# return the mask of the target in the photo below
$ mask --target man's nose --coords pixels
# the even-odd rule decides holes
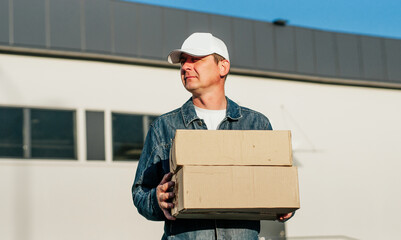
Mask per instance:
[[[184,70],[191,69],[193,64],[193,63],[189,61],[185,61],[184,63],[183,61],[181,68]]]

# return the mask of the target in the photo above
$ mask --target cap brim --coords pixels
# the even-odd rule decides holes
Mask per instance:
[[[174,64],[178,63],[180,62],[181,54],[184,53],[188,54],[188,55],[200,57],[202,56],[206,56],[214,53],[212,52],[208,52],[203,50],[197,49],[189,49],[187,50],[177,49],[170,52],[170,54],[168,56],[168,62]]]

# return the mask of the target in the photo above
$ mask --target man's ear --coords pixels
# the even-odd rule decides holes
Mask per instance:
[[[230,66],[230,62],[228,60],[224,59],[219,62],[219,66],[220,76],[226,76],[229,72]]]

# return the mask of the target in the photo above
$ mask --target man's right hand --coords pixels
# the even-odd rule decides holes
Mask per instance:
[[[174,206],[174,204],[170,201],[174,198],[175,194],[172,191],[173,186],[174,188],[175,182],[171,181],[172,175],[173,175],[170,171],[170,173],[165,174],[159,185],[157,186],[156,191],[157,198],[158,204],[165,216],[168,220],[175,220],[176,218],[172,216],[170,211]]]

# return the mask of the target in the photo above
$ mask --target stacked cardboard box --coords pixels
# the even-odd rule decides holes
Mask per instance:
[[[298,178],[296,167],[292,167],[291,135],[289,131],[272,131],[252,130],[248,131],[232,130],[177,130],[170,154],[170,169],[174,174],[173,179],[176,183],[175,190],[176,196],[173,201],[175,206],[172,210],[172,215],[178,218],[217,219],[228,219],[269,220],[276,219],[276,215],[291,212],[299,208]]]

